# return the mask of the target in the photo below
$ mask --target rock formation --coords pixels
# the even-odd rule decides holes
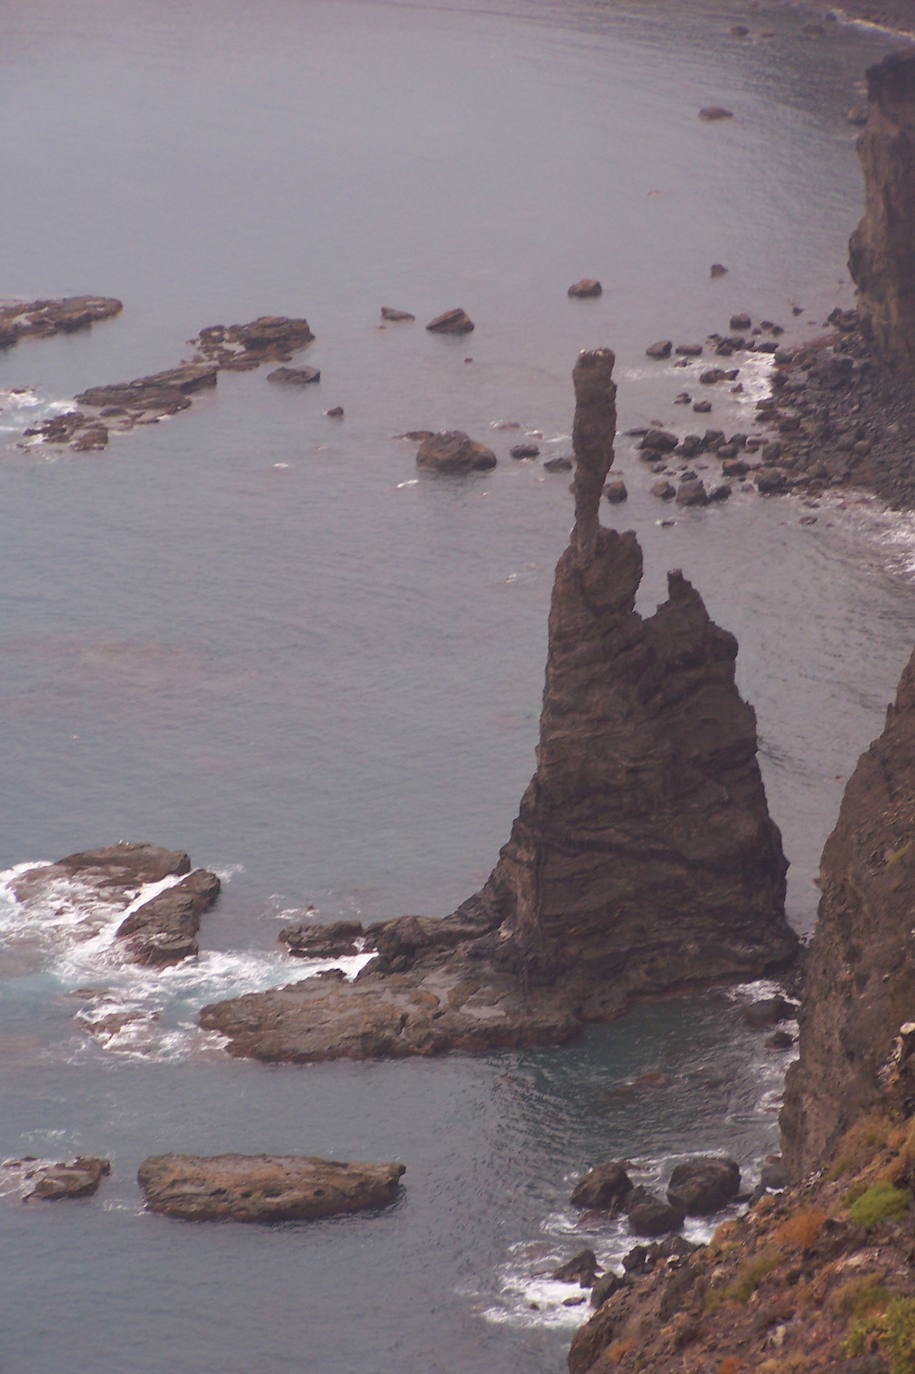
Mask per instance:
[[[817,924],[808,960],[800,1029],[800,1058],[789,1071],[782,1121],[785,1159],[796,1177],[828,1162],[841,1135],[864,1113],[889,1096],[910,1113],[915,1103],[915,1060],[909,1060],[915,997],[915,937],[912,930],[915,882],[915,654],[904,671],[882,735],[864,752],[847,786],[836,826],[823,849],[820,878],[822,892]]]
[[[492,450],[477,441],[471,440],[465,432],[456,430],[433,433],[424,438],[416,455],[416,460],[419,467],[444,473],[461,473],[476,470],[488,470],[496,466],[497,460]]]
[[[910,371],[915,365],[915,55],[907,50],[894,53],[868,69],[868,121],[857,142],[865,177],[865,214],[851,237],[849,267],[858,289],[858,312],[863,326],[879,356]]]
[[[150,1210],[189,1220],[226,1220],[269,1222],[313,1219],[384,1207],[395,1201],[405,1165],[398,1163],[342,1163],[313,1157],[228,1154],[214,1157],[168,1154],[147,1158],[138,1169],[138,1180]]]
[[[584,1018],[619,1014],[629,997],[759,974],[790,961],[797,943],[783,916],[785,862],[778,832],[768,815],[758,763],[754,712],[737,693],[734,676],[735,638],[712,623],[698,594],[678,572],[669,576],[669,600],[646,620],[633,609],[643,564],[636,538],[599,525],[600,499],[613,454],[616,415],[612,352],[604,349],[581,354],[574,370],[575,522],[571,542],[556,569],[537,766],[511,834],[485,887],[445,920],[407,916],[369,929],[365,941],[379,953],[354,984],[325,977],[203,1008],[200,1024],[230,1037],[229,1052],[271,1060],[395,1056],[555,1042],[575,1034]]]
[[[117,314],[123,309],[122,302],[114,298],[102,298],[89,296],[40,300],[24,303],[0,304],[0,348],[9,347],[25,337],[46,337],[59,333],[70,333]]]
[[[90,1196],[96,1192],[103,1177],[111,1172],[110,1160],[89,1156],[79,1156],[72,1161],[53,1164],[45,1164],[24,1160],[6,1162],[4,1167],[13,1170],[23,1170],[23,1180],[34,1184],[25,1195],[25,1201],[34,1198],[49,1200],[60,1200]]]
[[[24,904],[62,900],[60,884],[65,886],[64,900],[80,914],[84,936],[91,936],[138,897],[143,886],[172,878],[180,880],[133,910],[117,928],[116,937],[121,940],[127,957],[141,964],[160,965],[176,962],[198,952],[196,940],[200,915],[216,901],[221,885],[217,875],[202,869],[192,871],[189,855],[140,842],[124,842],[70,855],[50,864],[37,865],[20,872],[10,885],[14,896]]]

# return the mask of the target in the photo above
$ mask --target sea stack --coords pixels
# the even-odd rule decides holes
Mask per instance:
[[[880,358],[911,371],[915,363],[915,54],[907,50],[892,54],[868,70],[868,119],[857,143],[865,178],[865,214],[851,237],[849,267],[856,285],[859,319]]]
[[[647,620],[633,609],[642,574],[642,554],[634,535],[601,527],[598,509],[612,459],[616,420],[613,352],[600,349],[580,354],[574,369],[575,521],[571,540],[557,567],[549,620],[549,646],[536,772],[524,795],[508,842],[485,886],[446,919],[406,916],[368,928],[365,943],[378,954],[354,983],[319,977],[204,1008],[200,1024],[228,1037],[230,1053],[273,1061],[396,1056],[559,1042],[577,1033],[585,1019],[619,1015],[631,998],[759,975],[791,961],[797,941],[784,917],[785,863],[778,830],[769,816],[758,764],[755,716],[735,685],[736,640],[711,621],[699,595],[678,571],[669,575],[669,599]]]
[[[878,1104],[895,1104],[910,1116],[915,1098],[915,938],[912,917],[915,887],[915,653],[903,672],[895,702],[888,710],[885,729],[861,757],[845,791],[838,821],[824,848],[820,870],[821,902],[807,970],[800,1028],[800,1057],[789,1071],[781,1121],[785,1160],[796,1178],[831,1161],[838,1140],[855,1121]]]

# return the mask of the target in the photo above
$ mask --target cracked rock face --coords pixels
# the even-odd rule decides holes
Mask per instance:
[[[793,1176],[799,1176],[830,1161],[839,1138],[861,1114],[888,1096],[909,1115],[915,1100],[915,1063],[905,1029],[915,1010],[915,792],[915,654],[902,674],[895,703],[888,709],[885,729],[862,756],[847,786],[836,825],[824,848],[820,871],[821,900],[807,967],[800,1030],[800,1058],[789,1071],[781,1121],[785,1159]]]
[[[849,267],[858,289],[858,314],[879,356],[910,371],[915,367],[915,55],[907,51],[892,54],[868,70],[868,120],[857,142],[865,179],[865,214],[850,239]]]
[[[636,536],[606,529],[599,522],[600,498],[612,460],[616,418],[612,351],[581,353],[574,371],[575,523],[570,544],[558,563],[549,622],[549,648],[536,769],[507,842],[485,887],[444,920],[410,916],[379,924],[366,932],[367,946],[379,952],[354,983],[322,977],[203,1008],[200,1025],[228,1036],[230,1053],[272,1060],[395,1056],[555,1043],[575,1035],[585,1018],[618,1015],[631,997],[759,974],[790,961],[797,943],[784,918],[785,864],[778,830],[769,817],[757,762],[755,716],[734,685],[735,639],[711,621],[697,592],[678,572],[670,575],[668,601],[646,620],[633,609],[643,567]]]

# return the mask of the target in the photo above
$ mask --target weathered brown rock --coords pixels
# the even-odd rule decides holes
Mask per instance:
[[[131,959],[140,964],[159,966],[176,962],[198,953],[197,935],[201,914],[212,906],[220,892],[220,881],[216,874],[199,869],[190,873],[173,886],[158,894],[129,915],[117,929],[116,937],[125,942],[125,949]]]
[[[46,337],[61,332],[69,333],[120,313],[123,303],[115,298],[80,296],[70,298],[39,300],[26,303],[13,303],[0,305],[0,347],[9,347],[24,337]]]
[[[569,287],[567,293],[568,297],[589,298],[599,297],[602,293],[602,285],[600,281],[596,279],[581,279]]]
[[[865,214],[850,239],[849,268],[857,286],[857,303],[860,320],[878,355],[909,370],[915,367],[915,57],[909,49],[892,54],[868,70],[868,121],[857,142],[865,179]]]
[[[462,308],[453,308],[437,316],[426,325],[426,329],[431,332],[455,334],[464,334],[472,331],[475,327],[473,322]]]
[[[321,374],[319,369],[312,367],[292,368],[283,366],[267,374],[267,381],[276,384],[298,386],[320,381]]]
[[[383,319],[389,322],[411,322],[415,320],[415,315],[409,312],[386,306],[381,307],[381,315]]]
[[[609,1161],[590,1170],[576,1185],[572,1193],[570,1201],[573,1206],[589,1209],[602,1210],[617,1210],[633,1187],[623,1162]]]
[[[174,409],[186,408],[188,394],[205,387],[216,386],[218,368],[211,364],[188,364],[125,382],[90,388],[78,395],[76,399],[79,404],[100,407],[112,406],[169,413]]]
[[[117,901],[126,906],[140,887],[148,883],[158,882],[169,876],[187,874],[192,866],[186,853],[170,850],[140,842],[122,842],[113,845],[71,854],[50,864],[37,865],[22,872],[12,881],[11,888],[17,900],[26,901],[43,894],[50,883],[62,878],[74,879],[104,896],[106,901]]]
[[[725,1207],[738,1194],[740,1183],[740,1169],[735,1161],[726,1157],[704,1156],[683,1161],[674,1168],[668,1185],[667,1194],[668,1201],[688,1215],[708,1215]]]
[[[825,845],[820,870],[821,901],[806,972],[800,1024],[800,1059],[790,1069],[781,1121],[785,1162],[795,1178],[827,1162],[840,1136],[891,1087],[908,1115],[915,1101],[915,1065],[899,1028],[915,1020],[915,943],[912,936],[915,882],[915,654],[902,674],[895,703],[888,709],[884,731],[861,757],[847,786],[836,826]]]
[[[721,106],[708,106],[700,109],[698,113],[698,117],[703,120],[708,122],[726,119],[733,117],[733,112],[726,108]]]
[[[286,946],[290,954],[296,957],[312,959],[321,958],[337,958],[355,955],[364,934],[361,922],[341,921],[322,925],[312,922],[301,922],[283,928],[278,935],[278,942]]]
[[[249,1222],[272,1222],[306,1220],[383,1208],[396,1200],[405,1165],[398,1163],[342,1163],[313,1157],[227,1154],[213,1157],[167,1154],[146,1158],[138,1169],[138,1180],[150,1210],[189,1220],[235,1220]]]
[[[471,440],[464,431],[444,431],[430,435],[423,440],[416,456],[417,466],[445,473],[458,473],[476,470],[487,470],[496,466],[497,460],[492,450],[479,442]]]
[[[760,973],[791,960],[797,943],[783,916],[785,862],[777,829],[769,818],[757,762],[754,714],[734,685],[735,640],[711,622],[699,596],[678,572],[669,577],[670,599],[646,620],[633,609],[643,567],[636,537],[602,528],[597,512],[612,457],[615,417],[612,351],[603,349],[581,354],[574,370],[575,523],[570,544],[557,567],[549,625],[549,647],[537,766],[509,840],[484,888],[444,921],[407,917],[368,930],[378,955],[353,984],[321,978],[203,1008],[200,1024],[228,1036],[232,1054],[276,1060],[393,1056],[556,1042],[577,1033],[583,1017],[616,1015],[631,997]]]
[[[38,1167],[28,1171],[26,1177],[38,1180],[26,1196],[26,1200],[33,1198],[52,1200],[76,1198],[92,1195],[97,1191],[102,1177],[110,1173],[110,1162],[106,1159],[88,1156],[79,1156],[73,1161]]]

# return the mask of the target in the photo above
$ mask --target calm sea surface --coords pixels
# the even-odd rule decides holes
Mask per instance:
[[[30,920],[0,896],[0,1156],[108,1154],[114,1171],[95,1199],[53,1207],[2,1196],[1,1374],[249,1374],[556,1373],[579,1315],[541,1275],[587,1243],[609,1262],[626,1247],[619,1233],[582,1233],[567,1205],[570,1179],[597,1160],[625,1154],[657,1180],[684,1151],[730,1149],[751,1174],[773,1142],[782,1064],[741,1021],[738,998],[721,995],[645,1008],[565,1049],[415,1063],[275,1068],[232,1062],[193,1026],[204,1001],[290,978],[274,943],[279,926],[311,902],[322,919],[451,911],[489,872],[533,766],[552,569],[571,524],[568,478],[507,456],[519,432],[489,429],[504,419],[541,434],[544,455],[569,451],[572,362],[582,346],[616,349],[622,430],[656,418],[685,432],[707,422],[671,402],[696,376],[644,358],[651,340],[699,341],[741,308],[808,336],[849,292],[843,261],[862,192],[847,113],[888,36],[839,24],[810,39],[790,8],[703,0],[502,0],[501,5],[329,0],[5,0],[2,11],[0,183],[5,189],[0,296],[29,298],[94,292],[123,298],[123,315],[82,335],[24,343],[0,356],[0,552],[4,797],[0,863],[6,867],[128,837],[179,847],[226,878],[223,900],[205,920],[200,963],[161,974],[119,968],[52,909]],[[766,783],[791,863],[790,909],[799,929],[812,925],[818,855],[855,757],[875,733],[915,634],[915,525],[863,501],[821,506],[809,527],[801,505],[737,492],[726,506],[672,515],[649,495],[650,477],[621,438],[617,455],[631,498],[603,518],[638,532],[646,554],[645,610],[663,597],[666,569],[681,565],[740,643],[739,682],[758,710]],[[407,1162],[403,1200],[388,1213],[304,1227],[192,1226],[142,1214],[133,1174],[144,1155],[165,1150],[298,1152]],[[86,455],[16,447],[22,429],[85,387],[174,365],[200,327],[267,313],[307,315],[317,338],[303,356],[323,377],[302,394],[267,386],[262,371],[227,375],[185,413]],[[496,447],[499,467],[464,480],[419,479],[403,429],[461,427]],[[139,1018],[105,1047],[79,1030],[75,989],[90,986]],[[714,426],[749,430],[766,365],[744,368],[744,397],[715,395]],[[424,321],[460,303],[477,329],[458,340],[427,335]],[[603,280],[599,301],[568,301],[565,288],[582,275]],[[417,324],[378,328],[383,303],[416,312]],[[695,117],[703,104],[726,104],[736,117],[710,126]],[[661,1087],[631,1086],[646,1071],[665,1075]]]

